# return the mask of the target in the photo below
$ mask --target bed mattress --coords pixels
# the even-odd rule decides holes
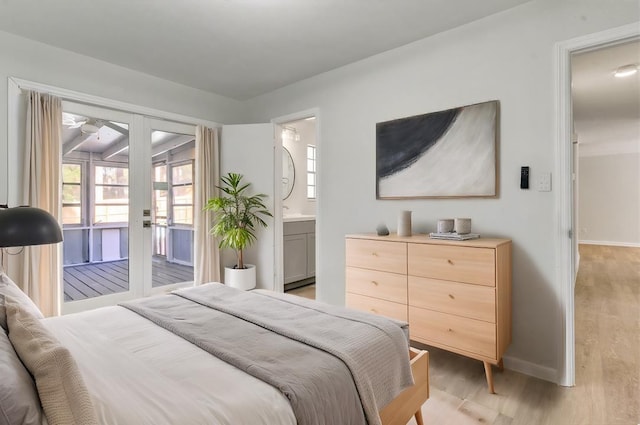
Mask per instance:
[[[101,423],[116,425],[147,424],[210,424],[233,425],[247,424],[258,425],[295,425],[296,421],[288,400],[275,388],[220,360],[183,339],[122,307],[114,306],[72,315],[45,319],[44,324],[71,352],[80,369]]]

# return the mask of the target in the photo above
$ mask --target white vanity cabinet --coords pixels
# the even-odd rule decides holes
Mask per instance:
[[[284,221],[284,246],[283,250],[284,258],[284,283],[286,284],[299,281],[310,278],[315,277],[315,220],[300,220],[296,221]]]

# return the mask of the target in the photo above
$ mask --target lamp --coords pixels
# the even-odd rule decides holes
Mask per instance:
[[[24,206],[9,208],[5,205],[0,205],[0,248],[48,244],[56,243],[63,240],[62,232],[60,226],[55,218],[48,212],[39,208]]]

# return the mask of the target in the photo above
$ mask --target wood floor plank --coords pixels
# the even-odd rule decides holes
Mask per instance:
[[[64,267],[64,292],[69,299],[64,301],[83,299],[128,290],[129,280],[129,260],[116,261]],[[193,267],[174,263],[169,263],[165,259],[153,257],[152,282],[153,287],[163,286],[176,283],[193,281]]]
[[[122,291],[127,289],[128,282],[123,281],[116,277],[109,274],[96,272],[93,268],[78,268],[77,272],[87,277],[89,280],[88,284],[93,287],[99,287],[99,285],[107,289],[109,292],[114,293]]]
[[[189,280],[193,280],[193,273],[192,268],[183,265],[177,264],[172,264],[168,263],[162,266],[154,265],[153,269],[152,269],[154,273],[168,277],[177,281]]]
[[[65,268],[64,279],[68,284],[72,286],[76,289],[82,294],[84,298],[101,295],[99,292],[89,286],[82,280],[77,278],[73,272],[69,269]]]
[[[300,296],[304,298],[313,299],[315,299],[316,289],[316,288],[315,284],[312,284],[285,291],[289,294]]]
[[[113,274],[123,281],[128,282],[129,278],[128,267],[124,268],[119,267],[110,263],[99,263],[92,265],[95,269],[95,270],[99,270],[105,273]]]
[[[65,284],[64,288],[65,300],[68,301],[79,299],[83,299],[86,298],[85,294],[78,290],[73,284],[69,282],[65,279]]]

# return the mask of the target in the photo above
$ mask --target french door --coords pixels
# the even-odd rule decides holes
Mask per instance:
[[[189,200],[193,193],[194,126],[157,120],[144,116],[70,102],[63,102],[62,190],[63,248],[62,310],[63,314],[105,306],[193,283],[193,202]]]
[[[166,291],[182,286],[192,285],[194,277],[194,229],[195,153],[195,126],[147,118],[144,122],[144,141],[150,141],[150,154],[146,156],[150,169],[146,175],[150,176],[149,189],[144,192],[149,195],[150,214],[144,217],[143,226],[145,247],[150,248],[145,256],[146,260],[147,274],[150,278],[145,280],[145,288],[143,295]],[[143,216],[148,211],[144,209]]]

